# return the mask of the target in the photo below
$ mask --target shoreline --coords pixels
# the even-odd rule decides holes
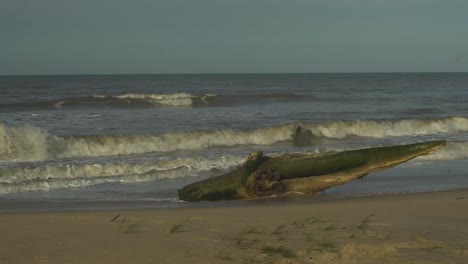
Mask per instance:
[[[19,263],[188,263],[292,263],[466,263],[468,257],[468,189],[446,191],[318,200],[302,199],[293,199],[276,202],[264,201],[247,206],[209,207],[65,212],[17,213],[0,214],[0,231],[2,235],[0,242],[0,264]]]
[[[268,198],[245,201],[227,201],[192,203],[178,201],[176,190],[194,181],[194,179],[189,177],[179,181],[159,181],[137,184],[101,184],[80,188],[53,189],[41,192],[37,191],[0,194],[0,213],[29,212],[75,211],[100,210],[147,209],[199,207],[217,207],[248,206],[266,201],[270,203],[282,203],[285,199],[289,203],[294,200],[314,201],[324,199],[335,199],[365,196],[397,195],[424,192],[441,191],[468,188],[467,167],[466,160],[452,160],[448,161],[435,161],[419,163],[406,163],[388,170],[374,173],[363,179],[332,188],[319,195],[297,195],[297,199],[273,198]]]
[[[179,209],[185,209],[226,208],[247,207],[267,205],[272,205],[276,206],[285,205],[295,205],[357,199],[363,199],[375,197],[407,196],[434,193],[468,191],[468,188],[463,187],[458,189],[403,192],[394,193],[390,192],[374,193],[333,193],[301,194],[292,193],[277,197],[261,197],[252,199],[234,200],[210,201],[193,202],[181,201],[134,200],[57,200],[45,199],[41,200],[25,199],[0,199],[0,216],[4,214],[21,214],[44,213],[55,213],[62,212],[66,213],[83,212],[110,211],[119,211],[123,210],[127,211],[144,210]]]
[[[133,200],[51,200],[45,199],[41,200],[15,199],[0,199],[0,215],[11,214],[59,213],[61,212],[66,213],[123,211],[161,210],[170,209],[193,209],[226,208],[251,207],[266,205],[272,206],[309,204],[312,203],[337,202],[345,200],[365,199],[370,198],[380,198],[400,196],[409,196],[436,193],[443,193],[468,191],[468,188],[463,187],[455,189],[392,193],[391,192],[373,193],[329,193],[307,194],[298,194],[292,193],[277,197],[261,197],[252,199],[236,200],[208,201],[195,202],[179,201]]]

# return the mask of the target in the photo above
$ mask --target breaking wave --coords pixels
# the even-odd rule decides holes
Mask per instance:
[[[212,154],[205,156],[192,153],[191,156],[164,154],[171,151],[204,149],[212,147],[229,147],[239,145],[250,146],[242,151],[285,142],[290,145],[298,145],[306,147],[292,149],[314,153],[343,150],[363,147],[375,137],[381,145],[383,139],[394,137],[394,141],[413,143],[409,137],[427,135],[423,138],[451,138],[446,146],[432,155],[417,157],[418,161],[468,159],[468,141],[462,141],[468,131],[468,118],[460,117],[451,118],[416,120],[367,120],[302,123],[298,122],[268,127],[237,130],[232,129],[168,133],[160,135],[132,135],[124,136],[106,135],[84,136],[60,136],[54,135],[43,129],[29,126],[21,127],[12,127],[0,123],[0,193],[8,193],[38,190],[47,190],[66,187],[80,187],[102,183],[121,182],[142,182],[167,179],[177,179],[194,175],[200,175],[215,170],[219,173],[242,163],[247,155],[236,152],[229,152],[237,154],[216,155]],[[359,144],[348,144],[346,138],[355,136],[368,138],[363,140],[359,139]],[[313,144],[328,139],[332,139],[339,144],[331,145]],[[120,155],[152,153],[160,153],[156,155],[124,156]]]
[[[212,147],[227,147],[239,145],[271,145],[281,142],[289,142],[299,145],[309,145],[321,139],[343,139],[354,136],[373,138],[383,138],[407,136],[436,135],[454,135],[468,132],[468,118],[460,117],[451,117],[451,118],[416,120],[372,120],[340,121],[316,123],[302,123],[298,122],[261,128],[235,130],[231,129],[167,133],[160,135],[132,135],[124,136],[106,135],[84,136],[59,136],[53,135],[42,129],[33,127],[10,127],[0,123],[0,161],[27,161],[50,160],[70,158],[124,155],[155,152],[168,152],[180,150],[191,150],[204,149]]]
[[[1,123],[0,124],[0,161],[18,161],[39,160],[43,160],[48,158],[49,133],[42,129],[30,126],[20,127],[9,127]]]
[[[6,193],[39,190],[47,190],[66,187],[80,187],[102,183],[117,182],[142,182],[167,179],[176,179],[212,170],[225,170],[242,162],[245,157],[229,155],[215,157],[190,157],[164,160],[164,159],[140,162],[130,161],[92,161],[88,162],[70,161],[63,161],[15,164],[10,164],[0,167],[0,193]]]
[[[462,117],[450,117],[438,119],[421,119],[399,120],[364,120],[338,121],[319,123],[315,123],[303,124],[303,127],[311,132],[313,136],[338,139],[342,139],[351,136],[378,138],[406,136],[419,135],[444,134],[454,134],[468,131],[468,118]]]
[[[418,157],[417,160],[429,161],[438,160],[447,160],[464,159],[468,159],[468,142],[448,142],[448,144],[441,149],[434,153],[435,154],[424,156]]]
[[[63,137],[52,135],[41,129],[29,127],[9,127],[0,124],[0,161],[29,161],[61,159],[67,158],[124,155],[155,152],[168,152],[180,150],[191,150],[222,146],[249,145],[270,145],[274,143],[291,139],[291,135],[294,125],[286,125],[264,128],[245,130],[222,130],[169,133],[156,136],[146,136],[142,135],[126,136],[101,135],[93,136],[75,136]]]

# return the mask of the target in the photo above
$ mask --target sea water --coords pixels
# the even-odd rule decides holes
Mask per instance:
[[[222,174],[240,165],[252,150],[263,150],[267,156],[286,153],[312,153],[417,142],[435,139],[445,139],[449,144],[434,155],[419,158],[391,169],[370,175],[363,179],[325,192],[334,195],[366,195],[468,188],[468,73],[387,73],[383,74],[245,74],[163,75],[91,75],[59,76],[0,76],[0,202],[7,204],[14,201],[23,203],[44,202],[91,201],[149,202],[156,207],[178,206],[177,190],[189,183]]]

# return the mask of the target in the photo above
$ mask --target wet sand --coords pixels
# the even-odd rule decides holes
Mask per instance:
[[[0,264],[27,263],[182,263],[423,263],[468,263],[468,189],[455,191],[340,199],[336,200],[306,200],[302,203],[272,203],[266,202],[248,206],[239,206],[215,208],[191,208],[113,211],[28,213],[0,214]]]

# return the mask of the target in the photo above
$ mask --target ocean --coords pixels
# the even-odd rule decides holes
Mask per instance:
[[[60,76],[0,76],[0,211],[34,210],[98,204],[100,208],[117,205],[132,208],[143,205],[154,208],[191,206],[178,200],[177,190],[190,183],[224,173],[240,165],[252,150],[263,150],[266,155],[289,153],[313,153],[417,142],[435,139],[445,139],[449,144],[434,155],[421,157],[391,169],[369,175],[362,180],[327,190],[323,195],[334,196],[374,195],[448,190],[468,187],[468,73],[370,73],[366,74],[208,74],[186,75],[82,75]],[[217,202],[204,202],[201,206],[217,206]]]

